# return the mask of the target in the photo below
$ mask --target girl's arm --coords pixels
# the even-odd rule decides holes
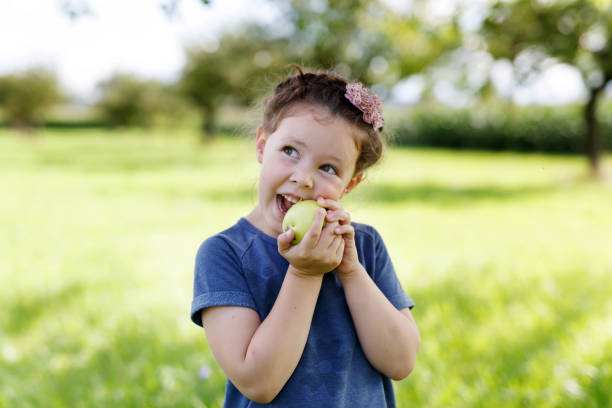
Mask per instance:
[[[280,391],[295,369],[304,349],[323,276],[305,277],[298,274],[290,267],[283,282],[278,296],[268,316],[261,322],[258,313],[249,308],[239,307],[213,307],[202,310],[202,319],[209,345],[217,361],[233,384],[248,398],[259,403],[269,403]]]
[[[275,303],[266,318],[261,323],[258,313],[251,309],[242,307],[213,307],[205,309],[202,313],[202,321],[205,328],[209,345],[217,361],[231,382],[248,398],[259,403],[267,403],[273,400],[291,376],[301,357],[306,343],[314,311],[324,274],[332,270],[341,262],[344,246],[344,240],[333,232],[338,223],[329,223],[323,229],[324,212],[320,211],[313,225],[299,245],[291,246],[293,231],[281,234],[278,240],[279,251],[290,263]]]
[[[342,261],[335,272],[344,289],[345,295],[360,343],[368,360],[378,371],[395,380],[403,379],[413,370],[420,341],[420,337],[413,317],[408,307],[398,311],[389,301],[368,274],[359,261],[355,241],[355,232],[353,227],[350,223],[350,216],[339,203],[333,200],[319,199],[318,204],[328,208],[327,221],[340,224],[334,231],[343,236],[345,243]]]
[[[413,369],[420,342],[420,337],[413,316],[408,308],[398,310],[389,301],[380,290],[361,265],[351,273],[338,275],[344,289],[345,295],[360,343],[368,360],[378,371],[395,380],[400,380],[408,376]]]

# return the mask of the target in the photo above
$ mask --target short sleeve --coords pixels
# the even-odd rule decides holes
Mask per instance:
[[[407,307],[411,309],[415,306],[415,303],[403,289],[398,278],[384,242],[378,232],[372,227],[374,244],[375,262],[373,270],[371,275],[373,280],[385,295],[390,302],[399,310]]]
[[[202,309],[213,306],[241,306],[255,309],[255,303],[249,290],[244,276],[240,256],[237,250],[233,247],[223,238],[219,236],[213,236],[205,241],[200,247],[196,255],[194,273],[193,301],[191,307],[191,320],[196,324],[202,327],[201,314]]]

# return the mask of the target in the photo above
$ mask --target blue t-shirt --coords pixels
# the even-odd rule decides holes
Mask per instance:
[[[255,403],[247,398],[228,380],[226,386],[224,407],[315,407],[319,408],[396,407],[391,380],[379,372],[368,362],[360,345],[341,284],[332,272],[324,276],[304,351],[295,370],[281,391],[270,404],[264,405]],[[240,306],[255,309],[262,322],[270,311],[277,297],[289,264],[278,252],[276,239],[262,232],[242,217],[235,225],[203,242],[197,253],[195,264],[194,295],[191,307],[191,320],[202,327],[201,310],[213,306]],[[415,304],[402,289],[382,239],[374,228],[364,224],[352,223],[355,229],[355,240],[360,262],[373,280],[389,300],[397,309],[412,308]]]

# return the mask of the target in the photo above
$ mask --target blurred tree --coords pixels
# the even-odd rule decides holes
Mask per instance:
[[[451,23],[432,24],[425,29],[420,25],[419,15],[411,18],[394,14],[385,3],[379,0],[338,0],[332,1],[274,0],[270,2],[279,8],[280,15],[276,23],[264,27],[249,23],[241,30],[225,34],[220,41],[217,54],[225,54],[227,61],[226,73],[236,96],[244,102],[252,101],[267,87],[262,78],[272,78],[286,69],[289,63],[297,63],[307,68],[326,69],[369,85],[375,84],[391,86],[401,77],[421,70],[453,45],[461,41],[457,31]],[[420,4],[426,4],[425,0],[416,0]]]
[[[598,128],[597,111],[597,103],[607,83],[612,80],[612,4],[597,0],[569,0],[559,1],[517,0],[512,2],[506,1],[496,1],[481,28],[489,52],[496,58],[507,58],[514,60],[520,74],[524,78],[540,70],[547,65],[552,57],[556,61],[573,65],[580,70],[588,90],[588,99],[584,107],[585,136],[586,148],[592,175],[598,178],[601,174],[600,164],[602,153],[602,143]]]
[[[55,74],[43,69],[34,68],[23,72],[0,77],[0,106],[4,112],[7,119],[15,126],[24,130],[28,130],[35,125],[42,124],[46,111],[53,105],[61,101],[63,96],[60,90],[58,80]]]
[[[433,2],[425,0],[411,0],[413,1],[392,3],[387,7],[382,9],[383,17],[370,23],[376,24],[376,29],[384,34],[388,41],[387,59],[389,63],[389,67],[383,79],[389,88],[416,74],[423,85],[420,100],[430,98],[435,85],[439,84],[436,73],[441,67],[453,66],[452,71],[454,77],[465,76],[465,72],[457,69],[457,65],[453,58],[453,52],[461,47],[464,43],[463,33],[457,22],[458,11],[449,3],[442,14],[439,2]]]
[[[187,62],[183,69],[178,87],[181,93],[198,109],[202,116],[203,141],[209,141],[213,139],[216,129],[216,118],[218,107],[223,97],[231,93],[231,90],[225,69],[227,68],[226,61],[221,54],[204,50],[199,50],[193,49],[188,51]]]
[[[175,107],[179,102],[170,89],[160,82],[149,80],[142,80],[130,74],[116,74],[98,84],[100,91],[100,97],[96,106],[101,112],[107,122],[114,126],[151,126],[158,117],[169,111],[176,111]]]
[[[348,78],[376,86],[375,91],[382,96],[401,79],[419,72],[461,43],[461,32],[454,19],[454,13],[449,13],[443,18],[432,18],[432,2],[424,0],[413,0],[409,2],[391,2],[380,0],[318,0],[314,1],[300,0],[273,0],[274,4],[278,6],[284,19],[269,30],[287,39],[287,60],[304,65],[333,70]]]
[[[318,1],[296,0],[277,0],[273,3],[278,4],[285,21],[280,27],[278,35],[283,35],[288,41],[287,53],[289,58],[297,63],[318,68],[336,70],[340,74],[359,80],[367,84],[372,84],[386,73],[389,47],[388,39],[376,24],[383,16],[381,3],[376,0],[337,0],[329,2],[324,0]]]
[[[270,2],[278,7],[280,14],[275,23],[264,26],[248,23],[221,36],[217,44],[206,44],[200,49],[193,48],[188,51],[188,61],[183,71],[180,87],[183,92],[202,113],[204,134],[209,140],[214,133],[217,109],[220,104],[229,100],[242,105],[250,104],[263,94],[280,75],[287,72],[289,63],[297,63],[307,68],[332,70],[348,78],[379,86],[376,91],[383,94],[402,77],[419,71],[460,41],[459,32],[451,21],[433,22],[423,29],[420,19],[421,14],[428,14],[425,0],[418,0],[420,13],[409,17],[396,15],[380,0],[339,0],[333,1],[275,0]]]
[[[268,89],[268,83],[287,68],[288,61],[286,56],[287,42],[284,38],[272,38],[264,28],[255,24],[247,24],[241,30],[223,35],[217,44],[207,44],[206,49],[192,48],[187,51],[188,57],[179,82],[179,89],[202,114],[202,125],[204,141],[209,141],[213,138],[216,130],[216,118],[219,108],[223,103],[230,102],[244,106],[250,105]]]
[[[287,70],[287,66],[293,61],[288,54],[290,44],[286,38],[272,36],[268,29],[257,24],[247,24],[239,31],[228,33],[221,38],[217,54],[225,63],[224,73],[227,79],[233,102],[245,106],[251,105],[262,95],[269,90],[270,83],[276,83],[277,77]]]
[[[399,78],[404,78],[413,74],[421,72],[449,52],[459,47],[463,44],[462,32],[456,21],[456,12],[448,13],[444,16],[435,16],[431,9],[431,2],[420,0],[415,0],[402,13],[386,8],[384,12],[384,17],[378,22],[378,28],[389,39],[390,55],[393,70]]]

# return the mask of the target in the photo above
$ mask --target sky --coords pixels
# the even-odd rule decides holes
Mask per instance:
[[[62,4],[67,0],[0,0],[0,75],[36,66],[44,66],[56,72],[65,91],[82,101],[94,101],[96,94],[96,84],[116,72],[129,72],[147,78],[171,81],[177,78],[185,61],[185,46],[197,45],[215,49],[220,31],[234,27],[247,19],[255,19],[272,25],[279,14],[265,0],[237,0],[213,1],[206,7],[198,0],[179,0],[177,12],[171,18],[162,11],[161,6],[166,0],[88,0],[92,14],[72,20],[62,10]],[[577,70],[566,65],[553,65],[545,76],[528,87],[515,87],[509,63],[488,61],[493,65],[492,75],[498,89],[519,104],[534,103],[549,104],[570,102],[584,98],[585,90]],[[402,81],[390,94],[399,103],[414,103],[424,88],[423,77],[417,76]],[[441,73],[433,93],[439,98],[455,104],[469,102],[469,97],[459,94],[451,85],[451,78],[447,78]],[[385,0],[392,3],[398,0]]]

